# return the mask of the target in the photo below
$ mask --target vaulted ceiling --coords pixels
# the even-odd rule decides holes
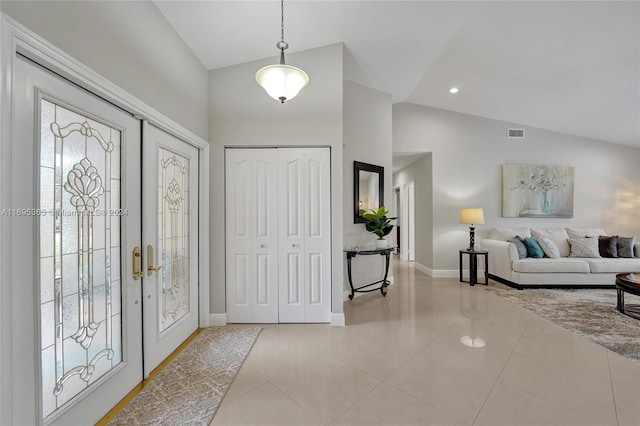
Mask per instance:
[[[408,102],[532,126],[597,140],[640,147],[640,2],[596,1],[495,1],[292,1],[285,1],[285,38],[292,52],[343,42],[349,54],[345,63],[345,78],[391,94],[394,103]],[[156,5],[208,70],[278,55],[274,44],[280,39],[280,1],[155,1]],[[449,94],[450,87],[459,87],[459,94]]]

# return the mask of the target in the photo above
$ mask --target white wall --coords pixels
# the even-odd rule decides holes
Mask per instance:
[[[415,263],[419,265],[433,270],[433,246],[431,242],[433,241],[433,209],[432,190],[433,186],[432,177],[432,156],[429,152],[425,156],[410,164],[393,174],[393,188],[399,187],[414,181],[415,221],[415,227],[414,231],[415,239]]]
[[[393,152],[408,152],[427,151],[432,153],[434,218],[433,229],[433,269],[457,273],[458,250],[468,245],[469,229],[459,223],[459,209],[466,207],[484,207],[485,224],[477,227],[477,242],[494,226],[505,227],[527,226],[534,227],[601,227],[611,234],[640,236],[640,149],[586,139],[489,119],[406,103],[393,105]],[[501,217],[501,168],[502,164],[548,164],[569,165],[575,167],[574,219],[526,219]],[[506,139],[507,127],[523,127],[526,131],[526,140]]]
[[[124,1],[4,1],[0,1],[0,10],[131,94],[201,137],[207,140],[207,71],[152,2]]]
[[[270,98],[254,79],[255,72],[262,67],[279,61],[276,57],[209,71],[209,133],[211,144],[211,278],[212,282],[211,301],[211,312],[217,314],[225,313],[225,297],[224,151],[224,147],[255,146],[331,146],[332,234],[332,280],[333,284],[332,313],[342,313],[342,246],[343,178],[342,174],[343,128],[343,44],[335,44],[286,56],[287,63],[301,68],[309,74],[310,82],[294,99],[283,104]]]
[[[384,203],[391,212],[392,201],[392,125],[391,120],[392,114],[391,95],[370,88],[348,80],[344,80],[344,162],[343,166],[344,186],[343,203],[344,247],[372,245],[377,237],[366,231],[364,223],[354,224],[354,210],[353,175],[354,161],[383,166],[385,170],[384,181]],[[379,256],[364,256],[355,258],[352,262],[354,285],[363,284],[381,279],[384,271],[384,265]],[[390,244],[395,244],[395,230],[386,237]],[[344,290],[349,288],[345,267],[344,278]],[[389,273],[393,275],[391,267]]]

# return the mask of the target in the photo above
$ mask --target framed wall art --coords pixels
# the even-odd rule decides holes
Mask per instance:
[[[502,217],[551,218],[573,218],[574,167],[558,165],[502,165],[502,198],[503,204]]]

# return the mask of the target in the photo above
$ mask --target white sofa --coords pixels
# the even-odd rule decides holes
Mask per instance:
[[[640,241],[634,244],[634,258],[587,258],[569,257],[569,248],[568,237],[596,237],[600,235],[608,235],[602,229],[590,228],[559,228],[541,229],[519,228],[493,228],[487,238],[481,241],[481,248],[489,252],[488,261],[490,278],[516,288],[576,288],[580,287],[609,288],[614,286],[616,274],[626,272],[640,272]],[[554,259],[546,257],[540,258],[526,258],[520,259],[515,244],[507,241],[517,236],[523,238],[542,235],[549,237],[560,249],[561,257]]]

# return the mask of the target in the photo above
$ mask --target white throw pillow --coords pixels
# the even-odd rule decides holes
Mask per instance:
[[[571,250],[570,253],[570,257],[589,258],[600,258],[598,240],[598,238],[570,238],[569,242]]]
[[[488,238],[489,239],[504,241],[508,241],[518,236],[523,239],[531,237],[531,233],[529,228],[492,228],[489,233]]]
[[[608,235],[603,229],[597,228],[565,228],[569,238],[578,238],[593,237],[597,237],[601,236]]]
[[[547,257],[554,259],[560,258],[560,253],[558,247],[550,239],[546,237],[542,237],[538,242]]]
[[[556,245],[559,250],[561,257],[568,257],[570,253],[570,247],[568,241],[569,236],[564,228],[549,228],[545,229],[532,229],[531,232],[534,238],[538,241],[544,237],[548,238]]]

